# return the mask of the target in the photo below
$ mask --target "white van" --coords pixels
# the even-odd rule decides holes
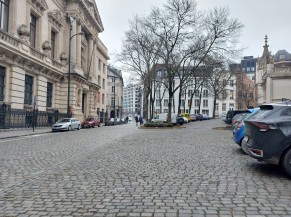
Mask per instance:
[[[150,121],[155,122],[161,122],[166,123],[167,121],[167,119],[168,113],[161,113],[159,114],[158,114]],[[171,113],[171,123],[175,125],[177,122],[176,117],[178,116],[174,113]]]

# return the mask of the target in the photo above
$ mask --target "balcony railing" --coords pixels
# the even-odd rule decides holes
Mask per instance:
[[[42,61],[45,61],[45,58],[47,58],[51,59],[51,64],[55,67],[59,69],[62,69],[63,66],[64,65],[55,60],[43,53],[39,51],[34,48],[29,46],[30,54],[38,59]],[[0,40],[2,40],[8,44],[9,44],[17,48],[19,48],[20,43],[21,44],[25,44],[24,42],[19,39],[12,36],[8,33],[0,29]]]
[[[11,36],[7,33],[0,29],[0,39],[6,42],[11,45],[12,45],[16,47],[18,47],[18,46],[20,42],[20,40],[15,38]]]

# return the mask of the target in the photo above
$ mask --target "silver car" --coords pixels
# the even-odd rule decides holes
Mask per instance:
[[[54,124],[52,125],[52,129],[53,133],[55,131],[70,131],[74,129],[78,129],[79,130],[81,129],[81,125],[80,121],[75,118],[64,118],[58,121]]]

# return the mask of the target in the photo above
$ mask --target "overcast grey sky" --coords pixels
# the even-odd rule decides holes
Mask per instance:
[[[242,46],[247,47],[244,53],[244,56],[252,56],[256,57],[261,56],[263,52],[264,38],[267,33],[268,36],[269,48],[273,54],[274,53],[281,49],[284,49],[291,53],[291,29],[290,18],[291,0],[197,0],[199,10],[207,10],[217,6],[226,6],[230,8],[232,18],[238,18],[245,26],[240,39]],[[104,26],[105,31],[100,34],[100,38],[108,49],[110,54],[121,51],[122,40],[124,33],[128,28],[128,20],[132,18],[135,14],[147,14],[153,5],[160,6],[167,1],[165,0],[95,0]],[[114,64],[111,59],[110,63]]]

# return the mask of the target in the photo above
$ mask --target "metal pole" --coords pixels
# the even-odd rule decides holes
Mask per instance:
[[[72,23],[70,23],[70,33],[69,48],[69,64],[68,68],[69,66],[68,75],[68,92],[67,107],[67,115],[69,119],[70,116],[70,81],[71,65],[71,42],[72,36],[71,38],[72,28]]]
[[[116,118],[115,117],[116,117],[115,112],[115,77],[113,77],[114,87],[114,102],[113,107],[114,113],[114,124],[116,122]]]

